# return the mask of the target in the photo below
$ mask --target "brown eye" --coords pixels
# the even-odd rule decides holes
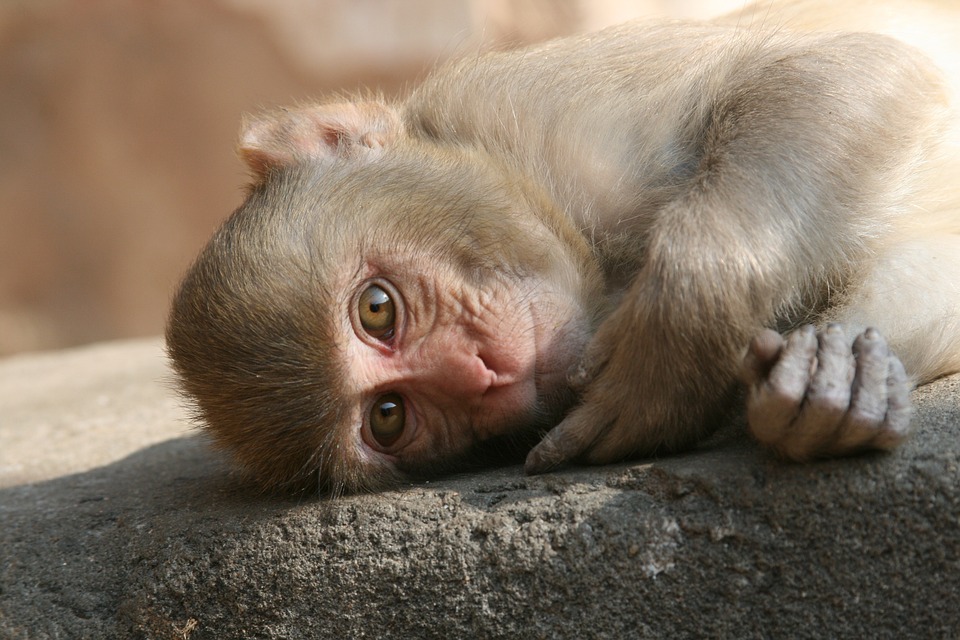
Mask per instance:
[[[362,293],[358,301],[360,323],[366,333],[372,337],[379,339],[387,339],[393,335],[396,317],[395,305],[389,294],[382,287],[375,285],[370,285]]]
[[[377,443],[384,447],[388,447],[396,442],[403,433],[405,422],[405,412],[402,399],[398,394],[390,393],[379,397],[375,402],[370,413],[370,430]]]

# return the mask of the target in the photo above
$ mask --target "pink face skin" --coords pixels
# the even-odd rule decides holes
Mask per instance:
[[[565,395],[567,370],[576,362],[589,335],[575,295],[535,278],[520,280],[500,277],[477,288],[464,283],[462,277],[434,265],[429,269],[418,268],[417,260],[402,260],[393,255],[389,271],[371,264],[364,265],[347,291],[351,292],[345,354],[356,397],[354,418],[363,456],[392,462],[436,459],[464,452],[474,444],[522,427],[550,408],[551,399]],[[371,284],[381,288],[394,304],[393,330],[378,338],[366,330],[360,316],[361,295]],[[386,394],[402,399],[403,429],[395,440],[383,442],[371,424],[371,413],[378,410]]]

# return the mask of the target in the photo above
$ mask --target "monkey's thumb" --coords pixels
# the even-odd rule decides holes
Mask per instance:
[[[530,475],[545,473],[561,467],[584,454],[595,442],[603,431],[596,426],[602,423],[592,415],[589,405],[580,405],[558,425],[545,435],[542,441],[529,452],[525,464],[525,472]]]

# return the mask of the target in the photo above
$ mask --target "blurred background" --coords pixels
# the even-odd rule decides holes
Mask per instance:
[[[315,0],[4,0],[0,5],[0,354],[61,347],[114,338],[160,334],[169,301],[178,279],[215,227],[240,203],[246,173],[232,151],[241,116],[263,108],[365,88],[380,88],[388,95],[398,95],[434,64],[459,52],[521,44],[600,27],[639,16],[710,16],[741,5],[740,0]]]

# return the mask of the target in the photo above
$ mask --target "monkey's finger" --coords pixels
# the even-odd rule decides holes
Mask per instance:
[[[888,401],[886,414],[883,427],[871,443],[874,447],[885,450],[891,450],[900,444],[910,433],[913,408],[910,396],[911,384],[901,360],[892,356],[889,361],[887,384],[887,393]]]
[[[912,409],[909,397],[909,382],[902,364],[899,359],[892,355],[883,337],[874,329],[868,329],[854,342],[853,349],[857,356],[857,373],[853,386],[853,397],[845,425],[837,446],[837,453],[851,452],[867,447],[889,450],[900,444],[908,434]]]
[[[603,371],[610,359],[610,344],[617,344],[613,341],[609,341],[604,336],[606,332],[597,332],[578,363],[568,374],[568,382],[577,393],[583,393]]]
[[[747,420],[752,433],[762,444],[773,445],[779,443],[800,412],[800,408],[810,382],[811,372],[815,365],[818,342],[815,329],[808,325],[792,333],[781,350],[780,357],[767,378],[751,386],[748,391],[747,406]]]
[[[784,345],[784,338],[778,333],[770,329],[764,329],[752,339],[741,364],[741,380],[748,385],[756,384],[768,376]]]
[[[847,453],[863,447],[874,438],[882,424],[887,411],[887,383],[890,355],[885,341],[875,329],[868,329],[855,339],[852,350],[856,357],[856,371],[852,384],[852,395],[849,409],[842,429],[834,446],[834,453]]]
[[[840,325],[832,324],[818,335],[817,366],[806,394],[800,414],[786,434],[780,446],[781,453],[790,459],[799,460],[807,459],[831,447],[838,437],[851,403],[851,387],[855,378],[856,365],[845,333]]]
[[[590,418],[589,404],[575,409],[565,420],[548,432],[541,442],[530,451],[525,462],[525,472],[531,476],[551,471],[560,467],[580,456],[592,446],[603,430],[602,422]]]
[[[588,371],[582,362],[576,364],[567,371],[567,382],[570,386],[577,394],[582,394],[592,380],[592,373]]]

